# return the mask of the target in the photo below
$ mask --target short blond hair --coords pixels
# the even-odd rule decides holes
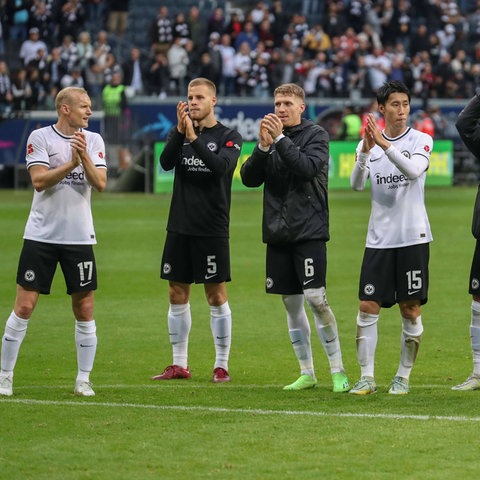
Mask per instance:
[[[303,88],[293,83],[288,83],[278,86],[274,91],[274,96],[279,95],[284,95],[297,97],[301,99],[304,104],[305,100],[305,92]]]
[[[216,97],[216,85],[210,80],[206,78],[200,77],[193,79],[189,82],[188,87],[188,88],[196,86],[203,86],[201,85],[207,86],[212,92],[214,97],[215,95]]]
[[[67,87],[59,91],[55,99],[55,107],[57,112],[60,112],[61,105],[64,104],[70,105],[72,102],[74,97],[80,94],[88,96],[88,92],[83,88],[79,87]]]

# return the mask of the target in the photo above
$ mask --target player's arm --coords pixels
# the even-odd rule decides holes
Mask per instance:
[[[421,148],[414,151],[410,157],[407,157],[400,152],[397,148],[392,145],[385,151],[385,153],[390,161],[404,174],[410,179],[414,179],[417,178],[429,168],[429,160],[432,148],[432,142],[430,138],[430,141],[427,140]]]
[[[480,97],[476,94],[460,113],[455,124],[460,136],[467,147],[477,158],[480,158]]]

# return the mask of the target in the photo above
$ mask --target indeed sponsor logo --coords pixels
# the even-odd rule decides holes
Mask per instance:
[[[191,157],[183,157],[182,161],[182,165],[188,166],[199,167],[205,167],[205,166],[204,162],[200,159],[192,155]]]
[[[85,178],[85,174],[82,170],[82,172],[70,172],[70,173],[66,175],[65,179],[70,180],[79,181],[83,181]]]
[[[396,174],[390,174],[387,176],[381,176],[378,172],[375,176],[375,178],[377,185],[387,184],[402,183],[409,181],[408,177],[403,174],[398,175]]]

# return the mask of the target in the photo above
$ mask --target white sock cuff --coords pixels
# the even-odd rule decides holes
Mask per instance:
[[[424,331],[422,322],[421,315],[415,319],[415,323],[411,321],[413,320],[402,317],[403,332],[406,336],[413,337],[420,337]]]
[[[212,318],[213,317],[222,317],[227,316],[231,314],[231,312],[228,301],[225,302],[225,303],[219,306],[210,306],[210,310]]]
[[[359,311],[357,315],[357,325],[360,327],[367,327],[373,325],[378,322],[379,316],[379,314],[370,314],[363,312]]]
[[[22,331],[27,329],[29,320],[28,319],[24,319],[17,316],[14,311],[12,311],[7,321],[7,323],[8,327],[18,331]]]
[[[76,332],[87,335],[90,334],[95,334],[96,332],[96,325],[95,320],[87,321],[80,321],[76,320],[75,323],[75,328]]]
[[[472,304],[471,305],[472,311],[475,311],[476,313],[480,313],[480,302],[476,301],[477,300],[472,300]]]
[[[185,304],[170,304],[169,307],[169,314],[177,315],[181,315],[189,311],[190,309],[190,303],[188,302]]]

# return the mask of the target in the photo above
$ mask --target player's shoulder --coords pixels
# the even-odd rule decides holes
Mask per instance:
[[[409,134],[420,140],[425,141],[431,143],[433,143],[433,138],[429,134],[413,128],[411,128]]]

